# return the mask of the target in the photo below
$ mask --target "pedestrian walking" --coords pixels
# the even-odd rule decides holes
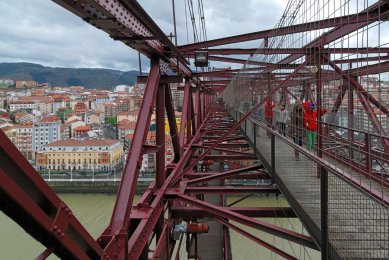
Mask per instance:
[[[272,128],[273,124],[274,113],[273,109],[275,106],[271,100],[269,99],[267,99],[265,103],[265,117],[266,123],[268,128]],[[267,132],[267,136],[270,136],[270,132],[268,130]]]
[[[276,124],[278,128],[279,134],[286,136],[286,124],[287,120],[288,112],[285,108],[285,105],[281,105],[280,109],[277,111],[276,116]]]
[[[311,151],[315,143],[316,139],[317,131],[318,127],[317,122],[317,112],[315,109],[315,105],[313,102],[309,102],[309,107],[307,103],[308,108],[305,110],[304,115],[304,125],[307,131],[306,130],[307,142],[307,147],[308,151]],[[323,115],[328,111],[325,109],[320,110],[321,115]]]
[[[295,104],[290,114],[290,134],[293,139],[294,143],[300,146],[304,145],[303,144],[304,132],[304,110],[302,104],[302,102],[298,99]],[[296,148],[294,152],[295,154],[295,159],[299,161],[299,153],[297,149]]]

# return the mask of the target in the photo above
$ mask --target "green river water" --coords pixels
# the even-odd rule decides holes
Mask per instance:
[[[108,224],[115,200],[115,195],[93,194],[64,194],[60,196],[69,206],[80,221],[96,239]],[[0,226],[1,230],[0,243],[0,260],[29,259],[35,259],[45,248],[28,235],[16,224],[0,211]],[[239,234],[231,230],[231,243],[233,259],[282,259],[267,249],[243,237]],[[249,228],[244,228],[252,234],[259,237],[267,242],[280,248],[299,259],[320,259],[320,253],[314,250],[306,249],[298,245],[265,233]],[[235,206],[287,206],[287,201],[283,198],[268,197],[251,197]],[[260,219],[298,232],[302,232],[302,224],[296,219],[273,219]],[[184,251],[180,259],[187,259]],[[232,197],[228,199],[231,202],[237,199]],[[53,256],[48,259],[57,259]]]

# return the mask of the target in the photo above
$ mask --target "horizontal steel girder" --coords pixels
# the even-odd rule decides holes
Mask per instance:
[[[229,210],[249,217],[260,218],[295,218],[296,216],[292,208],[288,207],[224,207],[223,209]],[[202,209],[195,207],[173,207],[171,213],[174,218],[198,218],[213,217],[212,213]]]
[[[187,184],[189,185],[201,183],[206,182],[217,179],[224,179],[222,178],[233,176],[242,173],[250,171],[254,171],[259,169],[263,169],[263,166],[261,165],[254,165],[256,166],[247,167],[229,171],[211,175],[209,176],[203,177],[188,181]]]
[[[347,24],[357,23],[362,20],[372,19],[373,21],[377,19],[369,13],[365,12],[358,15],[360,16],[353,15],[349,15],[333,18],[300,24],[277,28],[261,31],[255,32],[234,36],[211,40],[202,42],[179,46],[180,51],[194,50],[211,47],[235,43],[255,40],[260,39],[264,39],[270,36],[272,37],[285,35],[295,33],[308,31],[341,26]]]
[[[10,217],[28,233],[38,241],[48,248],[41,256],[55,254],[59,257],[67,259],[72,258],[84,259],[89,258],[99,258],[103,255],[103,250],[99,245],[81,224],[68,207],[54,192],[18,150],[8,138],[2,130],[0,130],[0,210]],[[72,240],[73,236],[77,237],[78,241]],[[55,248],[51,247],[56,244]]]
[[[218,217],[232,220],[250,227],[258,229],[263,231],[283,238],[308,247],[315,249],[317,249],[311,238],[305,235],[283,228],[256,219],[250,218],[241,214],[226,209],[222,207],[216,206],[211,204],[194,198],[186,195],[177,195],[177,199],[207,211]]]
[[[308,48],[310,47],[305,47],[301,48],[250,48],[246,49],[240,48],[230,48],[216,49],[200,50],[205,51],[210,55],[241,55],[262,54],[266,55],[279,54],[291,54],[308,55],[312,55],[318,52],[317,47]],[[320,53],[324,54],[359,53],[389,53],[389,48],[376,48],[328,48],[320,49]],[[187,51],[186,54],[194,54],[194,51]],[[291,69],[296,67],[294,63],[291,67]],[[276,68],[278,66],[271,65]]]

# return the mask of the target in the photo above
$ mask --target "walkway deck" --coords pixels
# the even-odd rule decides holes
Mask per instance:
[[[329,236],[331,252],[343,258],[352,259],[389,259],[389,208],[381,202],[374,199],[368,194],[353,186],[333,173],[329,172],[328,186],[329,230]],[[275,169],[280,181],[284,184],[288,191],[314,224],[320,232],[320,180],[317,176],[317,164],[301,154],[299,162],[295,160],[293,149],[281,139],[275,138]],[[256,148],[269,165],[271,161],[271,140],[266,134],[266,130],[256,125]],[[361,182],[375,189],[384,195],[389,197],[389,190],[380,186],[366,177],[335,161],[325,158],[329,162],[345,173],[351,174]],[[254,143],[254,119],[249,119],[246,126],[242,125],[242,130],[246,130],[245,135]]]

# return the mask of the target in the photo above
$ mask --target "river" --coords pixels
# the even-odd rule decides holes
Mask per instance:
[[[64,194],[60,196],[72,210],[75,215],[87,229],[95,238],[99,236],[108,223],[111,215],[115,200],[115,195],[93,194]],[[34,259],[46,249],[33,239],[21,228],[0,211],[0,225],[1,229],[0,246],[0,259],[4,260],[27,259]],[[243,237],[239,234],[231,230],[231,243],[233,259],[243,259],[247,260],[262,259],[283,259],[270,251]],[[254,235],[277,247],[282,249],[299,259],[320,259],[320,253],[314,250],[307,249],[283,239],[249,228],[244,228]],[[277,198],[264,196],[262,197],[251,197],[235,206],[287,206],[286,200],[281,197]],[[290,219],[282,218],[278,219],[272,218],[267,219],[260,219],[298,232],[302,232],[302,224],[296,219]],[[237,198],[229,198],[230,203]],[[48,259],[57,259],[54,256]],[[183,253],[182,259],[186,259]]]

